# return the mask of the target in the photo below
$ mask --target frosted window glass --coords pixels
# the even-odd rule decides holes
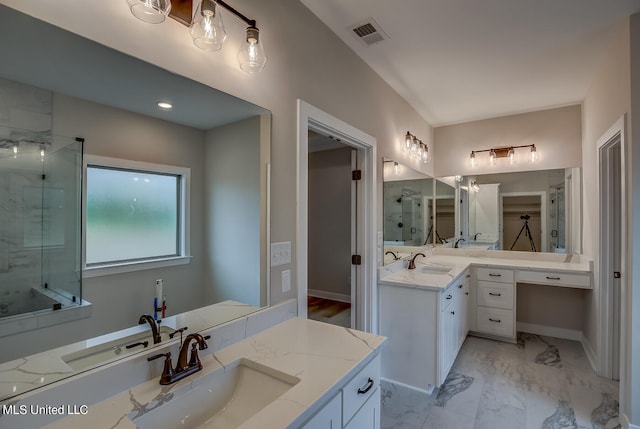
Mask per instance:
[[[155,258],[179,255],[179,202],[180,176],[89,166],[87,172],[86,261],[87,265]]]

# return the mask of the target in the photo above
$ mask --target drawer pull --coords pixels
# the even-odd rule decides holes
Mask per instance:
[[[463,284],[459,284],[458,287],[460,290],[463,286]]]
[[[499,297],[501,296],[501,293],[499,293],[489,292],[489,295]]]
[[[558,277],[546,276],[546,279],[551,280],[559,280],[562,278]]]
[[[446,299],[448,300],[452,299],[452,295],[450,294],[448,295],[447,295]]]
[[[368,378],[367,384],[362,388],[359,388],[357,391],[358,395],[365,394],[370,391],[374,384],[374,382],[372,378]]]
[[[501,323],[501,321],[502,320],[498,319],[489,318],[489,321],[499,323]]]
[[[451,314],[454,315],[455,315],[455,311],[451,311]]]
[[[469,278],[471,277],[471,274],[465,274],[467,275],[464,277]]]
[[[489,276],[492,277],[501,277],[502,275],[503,274],[489,273]]]
[[[469,292],[465,292],[465,295],[468,296],[469,294]]]

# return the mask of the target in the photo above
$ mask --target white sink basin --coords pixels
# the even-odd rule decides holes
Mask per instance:
[[[126,346],[141,342],[148,341],[148,346],[153,346],[153,337],[150,330],[148,330],[107,342],[62,356],[62,360],[75,371],[79,371],[115,360],[146,349],[141,345],[127,349]],[[170,333],[174,331],[171,327],[164,326],[158,328],[163,340],[168,339]]]
[[[300,381],[300,379],[246,359],[240,359],[226,366],[203,376],[199,377],[197,373],[192,376],[194,381],[173,392],[173,397],[167,401],[163,400],[160,405],[153,409],[154,403],[148,404],[144,408],[153,410],[139,416],[137,411],[130,413],[129,417],[138,428],[161,429],[191,428],[228,429],[236,428],[283,394]]]
[[[420,268],[420,272],[427,274],[445,274],[449,272],[453,267],[445,266],[423,266]]]

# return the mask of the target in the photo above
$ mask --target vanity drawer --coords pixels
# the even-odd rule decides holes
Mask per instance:
[[[588,274],[582,274],[550,272],[520,270],[518,274],[518,281],[525,283],[555,285],[559,286],[592,289],[590,275]]]
[[[510,310],[513,309],[514,288],[513,284],[482,281],[477,281],[477,305],[488,307],[493,307]]]
[[[376,390],[380,383],[380,358],[378,355],[360,371],[354,378],[349,381],[343,389],[343,426],[347,423],[367,400]]]
[[[477,309],[477,331],[511,338],[515,337],[513,314],[512,310],[493,308],[478,306]]]
[[[509,283],[513,283],[514,279],[514,274],[513,270],[506,269],[502,269],[486,268],[478,267],[476,273],[476,279],[479,280],[497,282]]]

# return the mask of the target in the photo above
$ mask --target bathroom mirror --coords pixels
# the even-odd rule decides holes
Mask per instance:
[[[156,278],[163,278],[169,316],[175,315],[222,301],[240,302],[250,312],[267,305],[267,176],[270,148],[270,111],[154,66],[0,5],[0,78],[48,91],[52,96],[52,134],[85,138],[84,154],[148,163],[172,165],[189,168],[191,172],[189,234],[184,236],[190,247],[188,264],[106,275],[83,275],[82,298],[92,303],[92,309],[89,318],[38,328],[35,318],[22,318],[12,325],[32,325],[32,329],[11,335],[8,323],[1,327],[0,371],[11,371],[12,365],[1,365],[29,355],[135,325],[140,314],[152,312]],[[10,118],[30,119],[28,106],[22,111],[0,110],[0,126],[15,125]],[[165,111],[158,108],[157,101],[172,101],[174,109]],[[190,332],[210,328],[209,321],[189,327]],[[165,142],[173,135],[189,136],[183,141]],[[0,288],[10,287],[3,281]],[[58,379],[72,374],[62,373]],[[7,244],[0,235],[0,244]],[[0,213],[5,206],[0,201]]]
[[[456,192],[456,182],[448,178],[438,178],[435,182],[436,201],[435,202],[435,230],[437,231],[436,240],[436,245],[441,245],[453,242],[455,241],[455,214],[456,206],[455,202]]]
[[[433,216],[434,199],[433,184],[433,179],[425,175],[392,160],[384,160],[383,173],[383,217],[384,263],[391,263],[395,258],[408,255],[410,251],[404,252],[402,247],[431,245],[434,239]]]
[[[561,169],[489,174],[464,177],[458,185],[459,198],[456,207],[456,232],[467,241],[459,243],[463,247],[469,245],[487,243],[492,245],[497,250],[529,251],[559,253],[581,253],[581,168],[567,168]],[[454,177],[444,179],[455,183]]]

